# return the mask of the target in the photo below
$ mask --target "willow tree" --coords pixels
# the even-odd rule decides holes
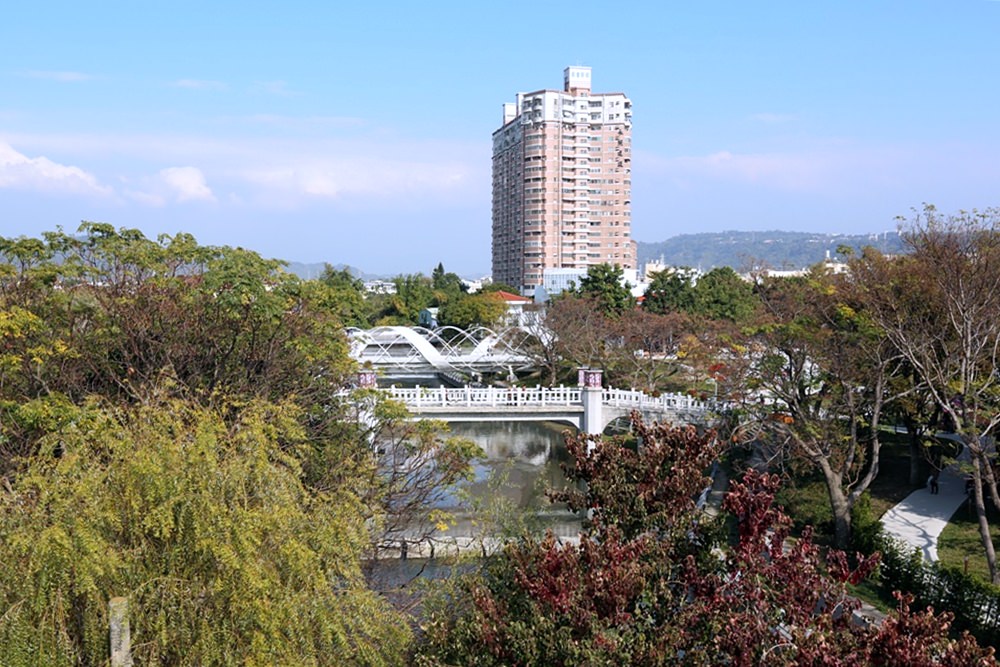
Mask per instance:
[[[259,402],[229,405],[225,421],[219,412],[166,396],[145,406],[122,409],[90,404],[73,410],[71,425],[42,439],[42,450],[0,495],[0,640],[5,666],[106,664],[108,656],[107,600],[120,595],[129,599],[133,655],[143,665],[268,665],[401,664],[409,635],[407,623],[365,586],[358,559],[369,540],[360,499],[347,485],[324,491],[306,488],[297,451],[308,446],[295,406]]]
[[[1000,208],[943,215],[928,205],[903,228],[903,237],[911,252],[899,257],[887,257],[870,250],[852,264],[863,288],[866,306],[892,343],[904,357],[940,412],[947,417],[947,427],[959,436],[970,457],[974,500],[982,543],[993,583],[1000,583],[1000,576],[985,507],[986,495],[999,510],[1000,502],[989,443],[1000,420],[1000,377],[996,371],[1000,362]]]

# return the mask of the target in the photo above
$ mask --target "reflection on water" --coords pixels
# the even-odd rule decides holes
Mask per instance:
[[[489,502],[490,496],[499,493],[519,509],[539,511],[556,510],[543,494],[547,488],[563,488],[568,484],[559,464],[568,462],[569,458],[565,443],[565,432],[570,427],[550,422],[481,422],[477,423],[457,422],[450,424],[452,434],[472,440],[484,450],[486,457],[475,462],[475,480],[466,487],[466,492],[479,501]]]

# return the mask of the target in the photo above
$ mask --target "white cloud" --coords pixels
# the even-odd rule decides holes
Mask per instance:
[[[197,167],[174,167],[161,170],[159,175],[163,183],[175,193],[178,202],[200,200],[214,201],[215,198],[211,190],[206,184],[204,175]]]
[[[180,79],[169,84],[174,87],[197,90],[220,91],[228,90],[228,86],[222,82],[210,80],[184,79]]]
[[[414,197],[457,189],[471,180],[469,166],[456,161],[434,162],[400,159],[362,158],[325,160],[278,165],[269,165],[243,171],[239,176],[261,189],[258,195],[265,196],[270,192],[287,201],[301,197],[330,199],[351,195],[373,196],[381,198]]]
[[[20,153],[8,144],[0,142],[0,188],[4,188],[61,194],[75,194],[109,196],[113,193],[110,188],[101,185],[95,176],[78,167],[64,165],[54,162],[43,156],[30,158]]]
[[[21,77],[43,79],[67,83],[72,83],[88,81],[94,78],[93,76],[85,73],[70,71],[55,71],[29,70],[18,73]]]
[[[172,202],[180,203],[194,201],[202,201],[215,202],[216,198],[206,182],[206,178],[201,170],[194,166],[165,168],[152,177],[146,178],[141,181],[139,190],[129,190],[126,194],[132,200],[144,205],[160,207]]]
[[[363,133],[351,131],[349,119],[343,119],[345,132],[334,132],[340,119],[333,117],[302,117],[303,135],[253,136],[238,131],[236,136],[215,135],[9,134],[0,133],[0,139],[31,147],[34,152],[57,151],[81,164],[101,164],[104,171],[114,170],[123,184],[120,191],[133,202],[160,207],[179,201],[217,201],[221,206],[260,205],[287,209],[345,197],[368,198],[379,204],[433,200],[444,205],[488,199],[490,154],[489,142],[416,141],[390,134],[384,136],[366,125]],[[198,165],[198,172],[160,171],[164,165]],[[295,125],[296,118],[278,117],[257,119]],[[145,164],[144,174],[136,171],[135,163]],[[228,119],[227,129],[236,127],[233,117]]]

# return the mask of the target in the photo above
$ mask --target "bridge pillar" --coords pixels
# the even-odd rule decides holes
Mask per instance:
[[[370,369],[363,369],[358,371],[356,380],[358,388],[367,389],[373,389],[377,387],[377,375],[375,371]]]
[[[589,435],[600,435],[603,431],[604,424],[603,419],[603,408],[602,397],[603,393],[602,382],[602,370],[597,369],[581,368],[579,372],[579,381],[581,388],[581,397],[584,409],[583,420],[583,432]]]

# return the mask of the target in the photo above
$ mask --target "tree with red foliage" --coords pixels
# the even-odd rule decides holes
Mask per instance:
[[[527,536],[509,545],[474,574],[466,576],[440,598],[428,604],[417,663],[421,665],[762,665],[991,665],[993,649],[983,649],[968,635],[950,640],[947,616],[909,610],[910,598],[900,597],[900,609],[874,630],[854,626],[850,612],[858,605],[846,592],[846,583],[861,581],[877,563],[877,558],[859,558],[853,568],[841,552],[828,553],[825,568],[808,532],[797,540],[789,540],[790,521],[772,502],[779,481],[773,476],[750,472],[727,493],[722,509],[735,518],[739,534],[728,540],[723,517],[711,518],[694,501],[709,481],[704,472],[719,452],[714,432],[698,433],[693,427],[647,426],[634,416],[634,430],[641,445],[636,452],[613,440],[579,436],[567,443],[576,464],[566,472],[578,489],[553,494],[589,516],[578,544],[562,543],[550,534],[540,540]]]

